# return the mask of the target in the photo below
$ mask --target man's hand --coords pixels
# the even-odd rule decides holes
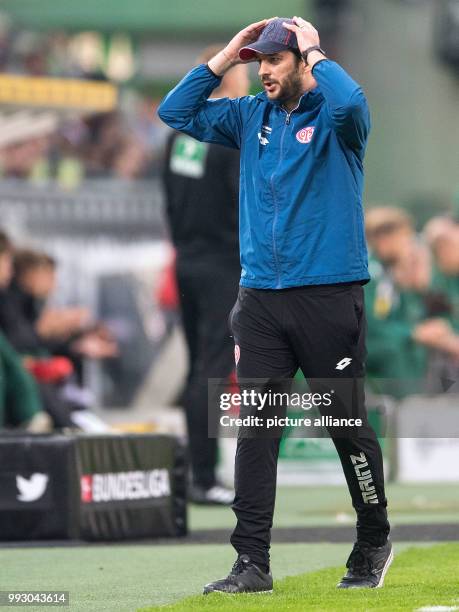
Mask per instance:
[[[50,339],[57,338],[65,339],[84,328],[90,321],[90,313],[88,309],[83,307],[64,307],[60,308],[46,308],[41,314],[35,326],[36,331],[41,337]]]
[[[415,341],[427,347],[440,350],[457,355],[458,346],[457,345],[458,339],[449,323],[442,319],[434,318],[426,320],[419,324],[414,328],[412,336]]]
[[[85,357],[93,359],[106,359],[115,357],[119,355],[119,349],[115,340],[101,337],[97,332],[88,332],[80,338],[73,342],[71,346],[72,350]]]
[[[447,354],[455,360],[455,362],[459,362],[459,335],[456,334],[448,322],[442,319],[429,319],[419,324],[414,328],[412,336],[415,341],[429,348],[439,350]]]
[[[291,24],[284,22],[283,26],[287,29],[295,33],[300,51],[302,53],[312,46],[320,46],[320,40],[318,32],[312,24],[299,17],[293,17],[294,24]],[[312,51],[308,56],[308,65],[312,66],[319,61],[326,57],[319,51]]]
[[[264,20],[251,24],[235,35],[224,49],[208,62],[209,67],[216,75],[222,75],[235,64],[244,63],[239,57],[239,49],[256,41],[264,28],[271,19],[264,19]]]

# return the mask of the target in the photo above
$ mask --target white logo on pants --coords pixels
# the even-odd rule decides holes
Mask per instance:
[[[352,358],[346,357],[344,358],[338,362],[335,368],[335,369],[340,370],[342,370],[349,366],[352,361]]]
[[[357,478],[359,482],[359,486],[362,493],[362,499],[365,504],[378,504],[379,502],[373,481],[373,478],[370,469],[363,470],[368,467],[368,462],[364,452],[361,452],[359,456],[354,455],[350,455],[351,460],[354,467]]]

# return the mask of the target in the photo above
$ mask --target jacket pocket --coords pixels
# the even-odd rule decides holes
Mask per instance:
[[[351,296],[353,309],[353,313],[355,324],[355,334],[357,339],[360,337],[364,323],[364,291],[362,285],[353,285],[351,288]]]

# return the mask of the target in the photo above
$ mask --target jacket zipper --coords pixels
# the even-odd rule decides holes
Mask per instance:
[[[290,117],[292,113],[296,111],[299,107],[301,101],[301,97],[295,108],[288,112],[283,107],[279,107],[287,114],[282,134],[281,135],[279,160],[275,170],[273,172],[270,179],[274,205],[274,214],[272,230],[272,235],[273,253],[275,262],[277,277],[277,288],[281,289],[281,279],[280,268],[277,254],[277,250],[275,238],[275,229],[277,224],[278,212],[278,206],[276,202],[276,198],[274,186],[274,177],[283,159],[283,146],[284,138],[287,127],[290,123]]]
[[[280,108],[287,114],[286,121],[287,126],[290,122],[290,118],[292,113],[296,111],[299,107],[303,96],[304,94],[300,97],[300,98],[296,107],[294,108],[289,112],[284,108],[281,106]]]

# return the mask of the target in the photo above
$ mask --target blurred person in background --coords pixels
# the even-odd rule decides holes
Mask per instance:
[[[116,155],[123,142],[124,136],[124,128],[122,118],[117,110],[109,113],[100,113],[91,116],[86,119],[85,124],[87,131],[87,136],[82,151],[86,169],[86,176],[90,178],[96,178],[110,175],[113,161]]]
[[[116,356],[117,352],[116,343],[104,326],[99,324],[93,324],[88,309],[83,307],[50,307],[46,304],[56,287],[56,261],[46,253],[29,249],[15,251],[14,262],[14,275],[7,297],[14,307],[17,320],[22,315],[23,328],[29,334],[27,339],[23,338],[21,349],[25,352],[39,351],[44,348],[53,352],[59,351],[67,353],[74,359],[76,366],[80,357],[105,358]],[[14,344],[20,345],[21,339],[17,339]]]
[[[154,174],[161,167],[161,163],[166,140],[169,134],[169,129],[159,119],[157,115],[157,109],[159,104],[159,100],[142,97],[136,106],[136,112],[131,122],[131,130],[149,155],[149,163],[148,174]]]
[[[424,228],[423,233],[427,242],[432,250],[437,267],[442,274],[441,283],[449,289],[454,297],[454,302],[457,302],[459,297],[459,224],[455,221],[447,217],[435,217],[428,222]],[[455,318],[459,319],[459,304],[455,304]]]
[[[114,177],[124,180],[134,180],[142,177],[147,169],[149,157],[141,141],[136,138],[131,137],[123,140],[119,149],[114,156],[113,161],[113,173]]]
[[[0,150],[0,175],[5,178],[26,179],[24,180],[44,179],[49,178],[49,171],[48,156],[50,149],[50,139],[46,134],[45,136],[29,138],[25,137],[21,137],[18,142],[11,143]]]
[[[443,310],[447,310],[449,323],[454,333],[452,334],[450,329],[437,330],[435,340],[449,347],[448,353],[449,359],[445,359],[445,352],[440,350],[436,352],[431,361],[432,369],[432,375],[437,381],[442,378],[456,380],[459,373],[459,224],[451,218],[445,217],[435,217],[428,222],[423,230],[423,235],[432,250],[436,271],[433,279],[432,290],[437,302]]]
[[[29,372],[25,369],[20,356],[10,344],[4,334],[0,332],[0,429],[5,426],[18,427],[32,433],[43,433],[52,430],[52,422],[50,417],[43,409],[37,384]],[[12,262],[13,252],[12,245],[8,237],[4,232],[0,231],[0,291],[6,288],[10,283],[12,272]]]
[[[366,234],[371,253],[369,262],[372,281],[365,287],[368,321],[368,353],[367,366],[369,375],[377,378],[392,379],[387,391],[399,397],[424,390],[427,376],[430,351],[439,351],[452,360],[457,354],[457,340],[451,323],[450,306],[447,299],[436,291],[437,275],[428,246],[416,234],[411,217],[402,209],[392,206],[383,206],[370,209],[366,215]]]
[[[163,178],[167,204],[166,210],[172,238],[176,251],[176,267],[183,325],[188,350],[189,368],[183,400],[186,415],[193,483],[190,492],[190,499],[196,503],[230,505],[235,493],[219,484],[216,477],[217,454],[218,448],[217,439],[208,437],[208,418],[218,420],[219,408],[208,401],[208,378],[226,380],[234,368],[233,345],[228,328],[227,319],[237,297],[240,273],[238,229],[239,152],[216,144],[202,143],[182,133],[173,132],[167,142]],[[239,64],[227,72],[218,88],[212,92],[211,98],[234,98],[247,95],[249,88],[247,67]],[[199,63],[206,63],[223,48],[215,45],[205,49],[199,59]]]
[[[92,396],[83,386],[82,368],[84,358],[104,359],[117,355],[117,345],[106,328],[99,324],[91,324],[88,310],[80,307],[66,308],[47,308],[46,302],[55,289],[56,277],[56,261],[47,254],[29,249],[14,251],[14,276],[9,286],[2,293],[0,304],[0,328],[14,347],[23,357],[24,364],[37,378],[45,408],[51,414],[56,427],[78,427],[82,429],[102,431],[107,428],[90,410],[93,401]]]

